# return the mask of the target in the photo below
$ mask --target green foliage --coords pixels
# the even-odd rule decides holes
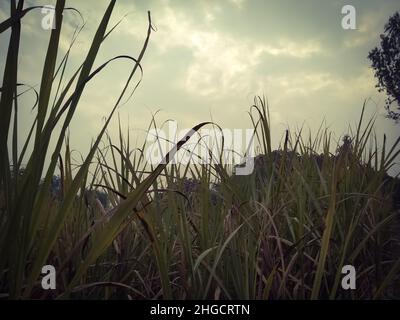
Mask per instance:
[[[261,159],[254,173],[245,177],[232,176],[230,167],[226,163],[195,165],[166,164],[190,137],[208,122],[199,124],[166,155],[164,163],[154,167],[144,157],[145,143],[138,149],[131,145],[130,130],[125,134],[120,123],[118,142],[112,141],[106,129],[133,76],[138,70],[152,31],[150,16],[147,37],[137,59],[119,55],[93,70],[93,63],[107,35],[107,27],[115,2],[111,1],[100,23],[89,50],[82,64],[62,88],[64,73],[70,50],[57,64],[64,1],[59,0],[56,7],[57,25],[50,37],[37,101],[36,118],[22,151],[18,151],[16,141],[18,130],[17,60],[20,41],[20,19],[28,12],[20,2],[11,1],[11,17],[0,25],[0,31],[11,30],[0,104],[0,148],[1,174],[0,199],[0,298],[117,299],[348,299],[399,298],[399,272],[398,239],[394,238],[397,214],[392,198],[396,181],[385,174],[399,154],[400,137],[389,149],[384,138],[382,150],[378,150],[377,140],[373,133],[374,118],[363,124],[364,107],[358,125],[338,146],[333,143],[332,134],[321,126],[316,136],[304,138],[303,134],[286,132],[283,145],[278,150],[272,151],[269,111],[264,99],[257,98],[250,111]],[[127,59],[133,63],[129,78],[110,114],[86,157],[78,164],[76,173],[66,132],[87,83],[107,65],[117,59]],[[340,289],[341,269],[344,264],[356,265],[358,290],[350,292]],[[57,271],[57,290],[43,291],[40,285],[41,265],[53,264]],[[58,173],[61,181],[60,195],[55,197],[49,192],[53,177]],[[56,127],[62,128],[55,147],[50,149],[50,138]],[[106,193],[109,205],[104,206],[95,195],[97,190]],[[9,131],[13,134],[11,146],[7,143]],[[153,118],[148,129],[158,126]],[[49,155],[51,160],[47,169],[44,164]],[[33,145],[32,151],[28,154],[26,145]],[[22,169],[22,161],[27,158],[27,165]]]
[[[388,117],[391,118],[397,122],[400,120],[400,105],[400,15],[398,11],[392,16],[390,17],[385,27],[384,32],[381,36],[380,48],[375,47],[369,54],[368,57],[372,63],[378,83],[376,86],[380,91],[385,91],[388,97],[386,100],[386,108],[388,112]],[[397,110],[397,112],[393,110],[392,105],[394,104]]]

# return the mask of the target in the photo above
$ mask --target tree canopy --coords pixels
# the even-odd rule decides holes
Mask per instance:
[[[400,15],[398,11],[392,16],[390,17],[384,28],[384,33],[379,37],[381,38],[380,47],[376,47],[370,51],[368,57],[371,61],[378,82],[376,86],[380,92],[386,92],[387,96],[385,107],[388,113],[388,117],[394,120],[398,123],[400,122]]]

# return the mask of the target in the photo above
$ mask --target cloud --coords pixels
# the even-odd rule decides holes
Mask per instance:
[[[177,84],[190,93],[195,95],[219,97],[234,92],[239,92],[245,95],[251,90],[257,71],[257,66],[270,55],[298,59],[308,58],[322,53],[321,44],[314,40],[303,42],[297,42],[287,38],[277,40],[275,45],[267,45],[258,43],[250,38],[238,38],[219,31],[207,25],[211,18],[206,15],[200,20],[195,20],[183,11],[174,9],[167,5],[157,16],[156,23],[158,31],[154,34],[152,42],[161,55],[176,50],[187,49],[191,56],[186,60],[187,68],[183,75],[176,79]],[[138,36],[137,29],[139,25],[136,20],[136,24],[124,29],[131,35]],[[213,12],[207,11],[211,16]]]
[[[186,44],[192,52],[193,58],[188,67],[184,80],[184,86],[188,91],[202,95],[223,95],[233,91],[241,91],[248,90],[251,74],[259,63],[263,50],[249,43],[239,43],[232,39],[227,37],[222,37],[219,33],[197,31],[191,35]]]
[[[9,19],[9,13],[4,11],[1,7],[0,10],[0,21],[3,21],[7,19],[8,17]]]
[[[246,0],[229,0],[229,2],[230,2],[240,9],[241,9],[245,1]]]
[[[346,33],[347,35],[344,40],[344,46],[347,48],[354,48],[361,47],[368,44],[373,44],[378,38],[380,32],[383,32],[383,27],[385,23],[388,18],[387,13],[381,10],[381,11],[368,12],[360,17],[357,28],[357,30],[350,32],[352,31]]]
[[[274,56],[285,56],[297,58],[308,58],[316,54],[322,53],[322,49],[320,43],[315,40],[310,40],[303,43],[293,41],[285,39],[284,40],[280,40],[276,46],[264,46],[262,49],[264,52]]]
[[[285,95],[309,95],[316,92],[329,87],[333,87],[337,86],[341,81],[329,73],[300,73],[298,74],[279,76],[274,76],[273,79],[269,77],[268,80],[269,83],[273,82],[278,88],[279,92]]]
[[[370,68],[365,67],[357,74],[344,78],[329,72],[303,72],[278,76],[269,76],[262,78],[259,84],[259,88],[266,86],[274,92],[286,98],[303,96],[306,97],[330,96],[342,100],[352,100],[357,92],[357,97],[367,98],[374,93],[379,93],[374,91],[374,75]]]

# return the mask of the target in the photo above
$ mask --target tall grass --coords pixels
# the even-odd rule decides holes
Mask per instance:
[[[321,128],[316,137],[304,139],[300,133],[292,134],[286,132],[283,144],[278,151],[272,151],[270,124],[267,107],[264,100],[258,98],[252,109],[256,111],[252,117],[261,157],[256,157],[256,169],[251,176],[234,176],[226,163],[183,166],[175,163],[162,168],[159,179],[155,179],[149,192],[145,194],[138,212],[114,241],[114,245],[105,249],[107,254],[91,266],[93,273],[90,282],[102,280],[103,284],[120,284],[110,292],[100,287],[84,293],[80,297],[165,298],[196,299],[349,299],[398,298],[399,264],[397,229],[392,227],[400,220],[392,199],[395,180],[387,176],[386,172],[399,152],[399,140],[389,148],[385,144],[380,152],[372,129],[374,120],[363,123],[363,108],[358,126],[338,144],[332,142],[331,133]],[[108,139],[108,146],[98,151],[98,163],[93,175],[94,185],[106,191],[114,207],[142,182],[149,166],[143,154],[145,144],[134,150],[123,137],[121,128],[118,146]],[[355,265],[357,273],[357,289],[352,292],[341,289],[342,265]],[[210,186],[211,182],[218,187],[216,193]]]
[[[0,31],[11,30],[9,43],[3,78],[0,106],[1,114],[1,141],[0,145],[1,187],[4,198],[4,206],[1,213],[1,221],[0,256],[1,282],[11,298],[28,297],[33,294],[42,266],[51,261],[57,249],[59,237],[69,219],[73,219],[76,212],[74,206],[78,192],[85,186],[89,166],[108,125],[121,100],[124,96],[135,73],[142,70],[140,63],[147,47],[152,27],[149,13],[149,26],[143,47],[137,59],[127,56],[117,56],[93,70],[93,65],[102,43],[108,35],[107,28],[116,0],[110,2],[95,34],[89,50],[83,62],[63,88],[59,86],[62,82],[71,47],[57,65],[60,38],[65,7],[65,0],[58,0],[55,9],[55,27],[51,32],[45,58],[36,108],[37,114],[30,133],[27,138],[23,150],[30,144],[34,145],[31,154],[27,155],[23,152],[18,155],[17,144],[18,122],[18,57],[21,33],[21,18],[33,8],[24,9],[24,1],[10,1],[10,18],[1,23]],[[48,191],[64,141],[67,129],[74,115],[87,83],[111,62],[119,59],[126,59],[133,62],[129,77],[104,125],[74,178],[67,169],[64,181],[63,196],[62,202],[48,209],[50,201]],[[61,128],[54,150],[49,150],[51,136],[57,125]],[[85,271],[88,259],[84,260],[76,275]],[[7,146],[9,131],[13,132],[12,147]],[[46,171],[44,165],[47,155],[51,155],[50,165]],[[121,217],[128,214],[127,208],[119,210]],[[21,166],[25,155],[28,163],[21,171]],[[54,104],[50,100],[51,94],[55,95]],[[136,198],[129,202],[132,206],[136,204]],[[73,280],[69,279],[68,285],[72,286]],[[42,184],[40,180],[45,176]]]
[[[260,156],[256,158],[256,170],[249,176],[232,176],[232,169],[227,163],[195,165],[167,164],[196,131],[211,122],[197,124],[165,157],[161,164],[152,167],[145,157],[146,142],[139,147],[131,145],[129,131],[125,134],[119,122],[119,141],[112,141],[106,130],[134,75],[142,69],[140,64],[152,31],[150,15],[147,36],[138,57],[117,56],[93,70],[94,61],[107,35],[108,23],[116,1],[111,1],[101,21],[85,59],[65,86],[61,86],[70,51],[60,58],[58,50],[65,2],[60,0],[56,4],[56,27],[50,34],[36,107],[36,119],[21,151],[17,149],[19,85],[17,79],[21,19],[30,9],[23,9],[23,1],[11,1],[11,18],[0,24],[0,31],[11,30],[1,92],[0,145],[1,182],[0,235],[0,293],[2,298],[177,299],[349,299],[398,298],[400,258],[394,226],[399,217],[392,199],[396,180],[388,178],[386,173],[398,155],[400,139],[392,146],[387,146],[385,137],[381,149],[373,132],[374,118],[365,123],[363,107],[358,125],[342,142],[334,144],[331,132],[321,126],[315,137],[304,137],[301,132],[286,131],[280,150],[272,150],[269,111],[264,99],[258,97],[249,111]],[[87,155],[80,163],[73,163],[67,132],[87,83],[115,59],[129,59],[132,63],[129,77],[110,114]],[[342,265],[353,264],[357,271],[357,290],[345,291],[340,287]],[[46,264],[53,264],[57,271],[57,289],[48,291],[41,290],[41,267]],[[60,175],[61,193],[56,198],[49,192],[54,175]],[[108,205],[104,205],[87,190],[100,190],[107,193]],[[55,147],[50,148],[50,138],[56,127],[62,128]],[[148,130],[158,125],[153,117]],[[49,156],[51,160],[47,169],[44,164]],[[32,152],[26,153],[27,145],[32,145]]]

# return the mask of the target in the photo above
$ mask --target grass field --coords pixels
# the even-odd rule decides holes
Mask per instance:
[[[36,101],[32,101],[36,118],[22,148],[17,144],[19,130],[18,101],[28,88],[17,82],[20,35],[20,19],[5,20],[0,25],[0,32],[9,31],[10,36],[1,92],[0,111],[0,166],[1,170],[0,203],[0,297],[4,299],[34,298],[49,299],[377,299],[400,299],[399,209],[398,204],[399,180],[386,174],[400,152],[400,139],[393,145],[386,145],[386,138],[374,135],[374,119],[364,119],[364,108],[360,108],[360,123],[338,144],[333,141],[331,132],[323,127],[312,137],[289,131],[273,133],[284,137],[279,150],[272,150],[269,111],[265,99],[257,97],[251,111],[258,154],[254,173],[248,176],[234,176],[232,166],[225,163],[197,165],[163,164],[151,166],[143,155],[145,146],[131,146],[132,138],[121,129],[119,141],[112,141],[106,130],[122,100],[131,94],[128,89],[134,75],[143,72],[141,64],[152,30],[150,12],[147,36],[138,57],[118,56],[93,69],[94,61],[111,28],[108,24],[115,2],[111,1],[101,21],[85,59],[70,79],[65,79],[64,73],[69,57],[69,49],[63,58],[59,56],[59,40],[65,1],[58,0],[56,8],[57,26],[51,33]],[[119,58],[131,61],[130,77],[86,157],[73,164],[67,131],[88,81],[101,74],[103,68]],[[56,290],[43,290],[41,286],[41,269],[46,264],[53,265],[58,273]],[[342,290],[343,265],[354,265],[357,272],[357,290]],[[24,17],[21,2],[11,1],[15,17]],[[51,191],[55,175],[60,180],[60,187],[56,196]],[[213,123],[194,124],[192,134]],[[56,128],[61,129],[54,146],[49,143]],[[101,201],[94,190],[106,194],[107,203]],[[181,140],[177,148],[184,148],[186,140]],[[150,122],[149,130],[157,125],[154,119]],[[165,158],[170,159],[175,154],[172,150]]]

